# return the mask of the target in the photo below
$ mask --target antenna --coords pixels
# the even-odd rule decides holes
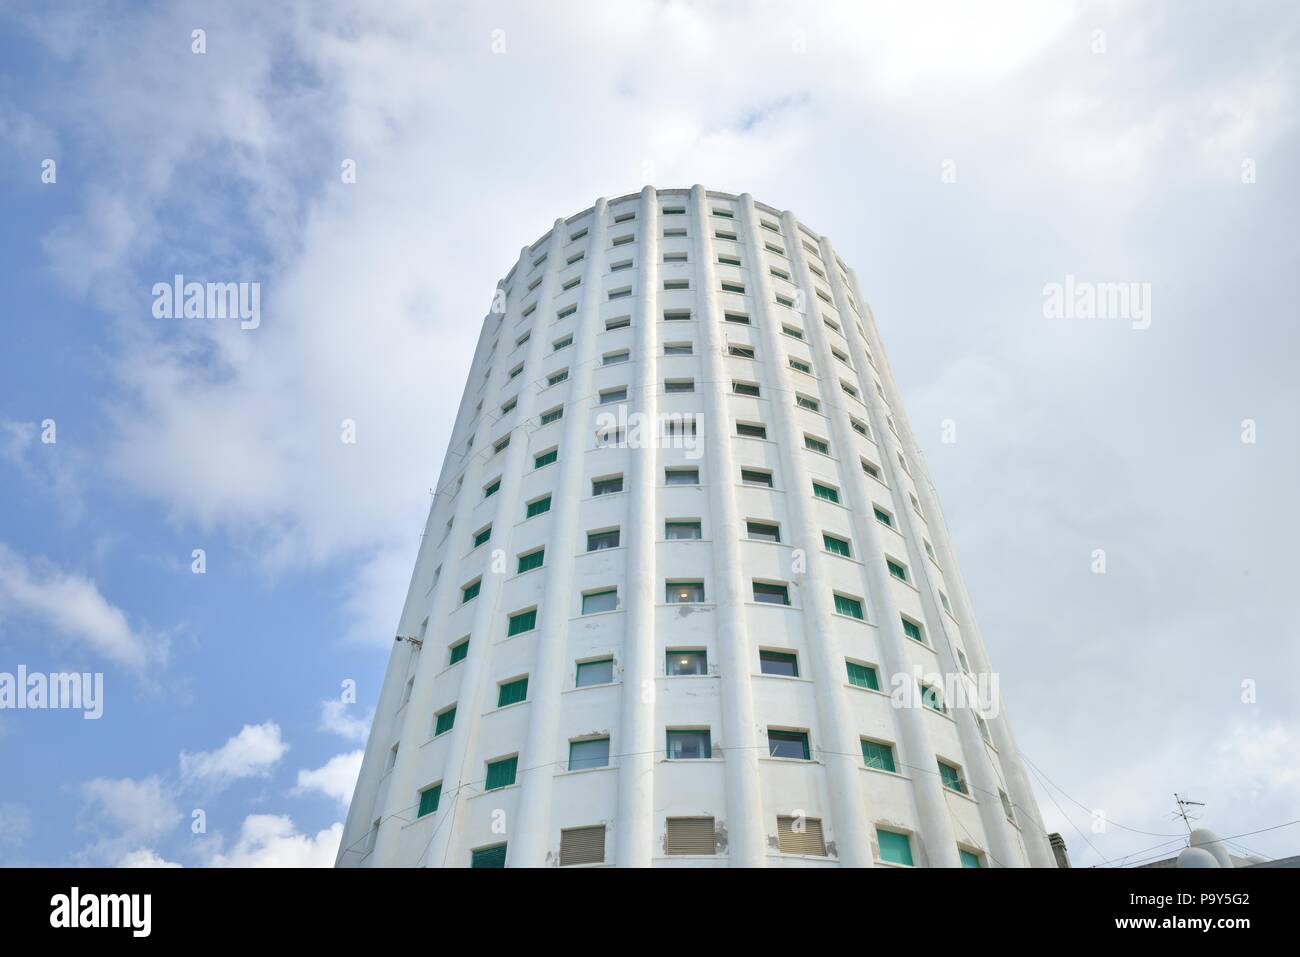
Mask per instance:
[[[1204,802],[1195,801],[1181,796],[1175,791],[1174,796],[1178,808],[1173,812],[1172,817],[1182,819],[1190,834],[1192,829],[1191,822],[1199,819],[1199,815],[1194,813],[1190,808],[1206,806]]]

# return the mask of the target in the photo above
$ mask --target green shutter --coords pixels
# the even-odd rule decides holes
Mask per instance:
[[[861,745],[864,761],[867,767],[896,773],[896,767],[892,747],[889,745],[863,739]]]
[[[489,526],[476,534],[474,538],[474,547],[478,547],[486,543],[491,538],[491,526]]]
[[[979,868],[982,866],[978,855],[963,849],[958,849],[962,868]]]
[[[454,724],[456,712],[456,707],[451,708],[438,714],[436,720],[435,731],[435,735],[443,734],[451,729]]]
[[[531,503],[527,506],[527,517],[530,518],[549,511],[551,503],[551,496],[546,497]]]
[[[498,707],[504,707],[508,705],[524,701],[527,696],[528,678],[525,677],[499,686]]]
[[[536,610],[535,609],[510,616],[508,628],[508,636],[512,636],[532,630],[535,626],[536,622]]]
[[[880,690],[877,671],[873,668],[852,662],[846,662],[849,681],[852,685],[867,688],[871,690]]]
[[[449,665],[454,664],[464,659],[467,655],[470,642],[467,640],[452,646],[450,650]]]
[[[814,495],[819,498],[837,504],[839,503],[839,494],[836,489],[814,482],[813,485]]]
[[[920,627],[915,623],[904,618],[902,621],[902,625],[905,635],[909,638],[918,642],[924,643]]]
[[[421,792],[418,813],[419,818],[425,816],[436,811],[440,800],[441,784],[438,784]]]
[[[891,560],[887,559],[887,567],[890,574],[898,580],[906,582],[907,578],[906,568]]]
[[[873,508],[873,512],[876,519],[883,524],[889,527],[893,527],[893,521],[891,516],[879,508]]]
[[[555,462],[558,458],[558,450],[552,450],[535,457],[535,468],[540,468]]]
[[[490,497],[499,491],[501,484],[500,480],[496,480],[485,488],[484,497],[486,498]]]
[[[518,560],[518,572],[522,573],[542,566],[544,561],[544,548],[539,550],[520,556]]]
[[[864,620],[864,616],[861,601],[837,594],[834,596],[835,610],[839,614],[855,618],[860,620]]]
[[[845,557],[850,557],[850,547],[848,542],[831,535],[824,534],[823,539],[826,550]]]
[[[463,603],[471,600],[478,596],[481,588],[481,581],[476,581],[467,586],[463,590]]]
[[[512,785],[515,781],[518,760],[517,756],[488,764],[485,790],[492,790]]]
[[[472,851],[471,868],[505,868],[507,844],[502,844],[494,847],[479,849]]]
[[[877,828],[877,838],[880,850],[880,860],[909,866],[913,865],[909,835]]]
[[[939,761],[938,765],[942,783],[944,787],[959,793],[965,794],[966,790],[964,782],[962,781],[959,769],[943,761]]]

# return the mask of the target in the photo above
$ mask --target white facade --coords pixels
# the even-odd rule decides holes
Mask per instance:
[[[339,866],[538,866],[600,863],[627,866],[1029,866],[1055,864],[1004,710],[984,721],[954,697],[991,671],[939,510],[868,307],[828,240],[753,198],[695,188],[602,199],[523,250],[486,318],[400,622],[394,648],[338,857]],[[920,679],[946,710],[904,698]],[[656,438],[645,422],[672,423]]]

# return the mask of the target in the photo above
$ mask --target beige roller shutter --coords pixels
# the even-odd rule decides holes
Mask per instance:
[[[561,830],[560,866],[596,863],[603,863],[604,859],[606,829],[604,825],[598,825]]]
[[[784,853],[809,855],[826,856],[826,851],[820,819],[778,816],[778,838],[780,851]],[[796,832],[796,824],[801,828]]]
[[[710,817],[667,818],[667,855],[715,855],[714,819]]]

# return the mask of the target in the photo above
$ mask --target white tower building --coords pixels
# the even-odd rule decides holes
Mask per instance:
[[[601,199],[527,247],[500,286],[482,331],[417,560],[338,857],[339,866],[1055,866],[1006,716],[962,706],[992,673],[931,485],[857,280],[823,236],[754,199],[695,187]]]

